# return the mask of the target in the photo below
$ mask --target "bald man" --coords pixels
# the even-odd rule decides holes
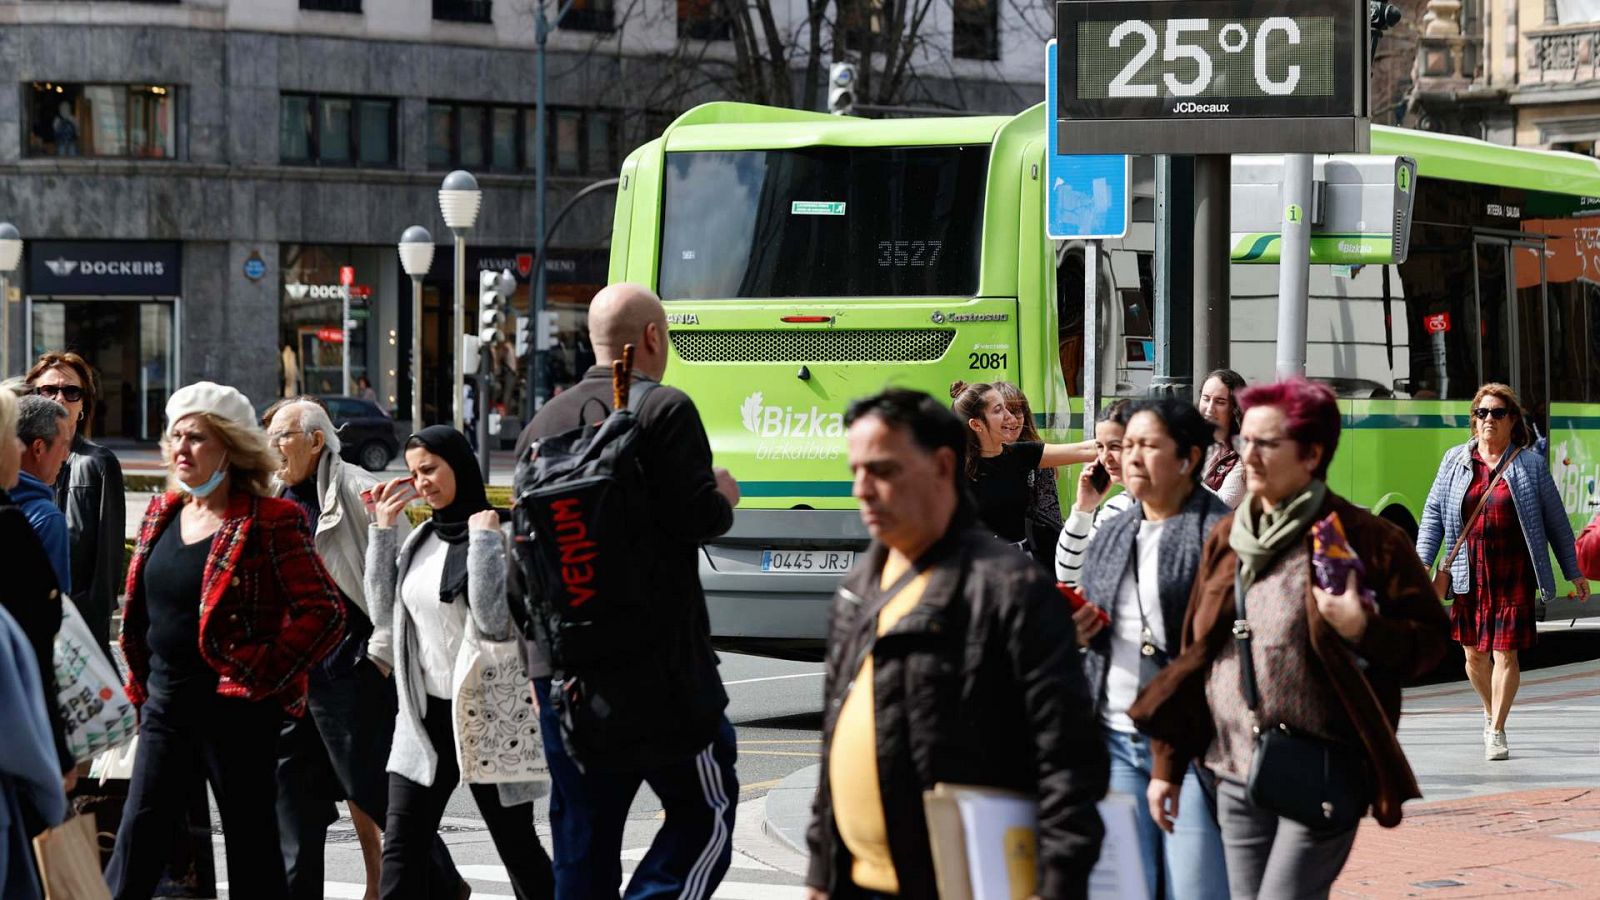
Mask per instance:
[[[599,673],[600,679],[614,683],[613,709],[649,716],[652,738],[630,765],[605,767],[570,758],[561,738],[561,723],[550,702],[550,673],[533,667],[544,744],[552,778],[551,817],[557,897],[578,900],[614,894],[621,879],[621,840],[629,808],[640,785],[647,782],[665,807],[661,832],[635,870],[626,895],[710,897],[729,866],[737,792],[734,730],[724,714],[727,698],[719,678],[698,571],[699,545],[729,529],[739,496],[737,484],[725,469],[713,468],[710,444],[692,400],[676,388],[657,386],[636,406],[642,433],[637,456],[643,466],[654,538],[637,548],[637,565],[650,567],[650,626],[659,636],[652,646],[656,658],[630,658],[627,672]],[[662,302],[645,286],[617,283],[602,290],[590,303],[589,330],[597,361],[580,382],[547,402],[520,436],[516,453],[520,461],[533,441],[569,432],[598,417],[596,403],[608,411],[613,399],[611,365],[628,343],[635,346],[633,384],[659,383],[668,367],[668,324]],[[547,647],[529,657],[548,659]]]

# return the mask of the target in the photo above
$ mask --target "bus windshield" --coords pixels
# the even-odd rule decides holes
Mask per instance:
[[[659,291],[664,300],[749,298],[971,296],[977,291],[988,147],[934,146],[906,148],[817,147],[788,150],[671,152],[666,157]]]

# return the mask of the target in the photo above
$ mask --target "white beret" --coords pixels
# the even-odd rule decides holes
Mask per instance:
[[[247,397],[235,388],[206,381],[186,385],[172,394],[166,404],[167,429],[180,419],[193,414],[204,413],[229,421],[243,428],[249,429],[256,426],[255,413]]]

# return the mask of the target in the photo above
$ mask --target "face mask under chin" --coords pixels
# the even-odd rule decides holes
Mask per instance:
[[[213,493],[223,480],[227,470],[227,461],[225,457],[219,464],[211,476],[202,484],[195,486],[190,486],[179,481],[180,489],[195,499],[203,499]]]

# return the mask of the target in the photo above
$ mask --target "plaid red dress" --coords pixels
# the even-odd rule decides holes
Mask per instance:
[[[1467,555],[1470,575],[1468,594],[1456,598],[1450,609],[1454,639],[1479,652],[1524,650],[1536,645],[1536,606],[1537,580],[1508,482],[1502,477],[1468,534],[1463,552]],[[1475,510],[1490,481],[1492,470],[1474,451],[1471,457],[1474,478],[1465,495],[1462,512],[1463,520]]]

